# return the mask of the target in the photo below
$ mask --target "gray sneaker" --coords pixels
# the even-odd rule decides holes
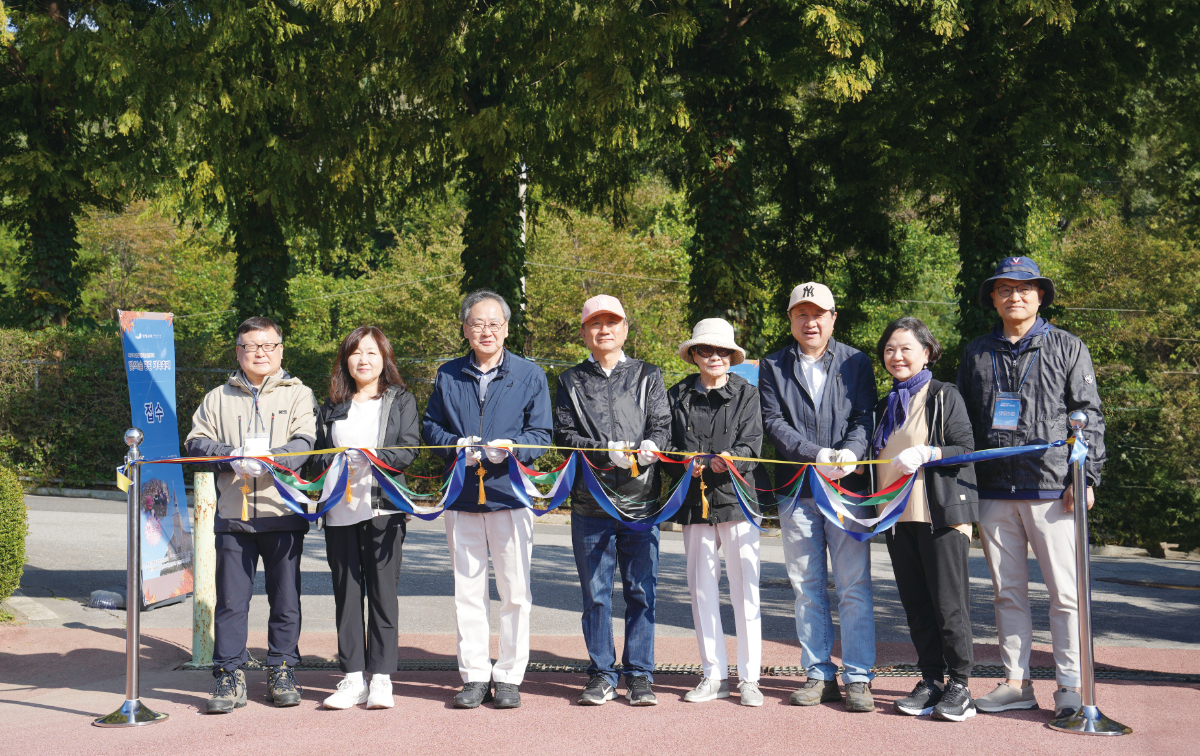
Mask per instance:
[[[243,670],[239,669],[230,672],[222,670],[217,674],[212,693],[205,710],[210,714],[228,713],[237,708],[241,708],[247,706],[247,688]]]
[[[791,705],[808,706],[831,702],[840,701],[842,697],[836,680],[824,680],[809,678],[801,687],[790,695],[789,701]]]
[[[703,702],[721,698],[728,698],[730,694],[730,688],[728,680],[719,680],[703,676],[698,685],[692,690],[685,694],[684,701],[689,702]]]
[[[851,682],[846,685],[846,692],[845,707],[847,712],[867,713],[875,710],[870,684],[866,682]]]
[[[988,713],[995,713],[1012,710],[1031,709],[1039,709],[1032,684],[1024,686],[1019,690],[1011,686],[1006,682],[1000,682],[993,691],[975,700],[975,706],[980,711]]]
[[[741,681],[738,686],[740,695],[740,702],[742,706],[758,707],[762,706],[764,701],[763,695],[760,691],[757,682],[747,681]]]
[[[1059,687],[1054,693],[1054,703],[1055,719],[1062,719],[1074,715],[1083,706],[1081,694],[1066,687]]]

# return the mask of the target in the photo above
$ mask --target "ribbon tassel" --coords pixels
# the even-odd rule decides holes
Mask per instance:
[[[481,461],[477,468],[476,474],[479,480],[479,487],[477,504],[483,507],[486,503],[486,499],[484,485],[484,477],[485,473]]]
[[[706,496],[707,485],[703,477],[704,468],[702,465],[700,468],[701,473],[700,480],[700,495],[702,508],[701,518],[706,521],[709,517],[709,503]]]
[[[248,499],[247,497],[251,490],[251,489],[248,483],[248,477],[243,474],[243,484],[240,489],[242,496],[241,521],[245,522],[249,520],[248,513]]]
[[[633,477],[636,478],[640,476],[639,470],[637,464],[637,459],[636,454],[631,452],[629,456],[631,463],[630,472]]]

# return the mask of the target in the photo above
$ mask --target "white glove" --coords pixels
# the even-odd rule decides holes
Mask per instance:
[[[347,462],[350,468],[355,475],[360,475],[370,469],[370,462],[365,453],[357,449],[349,449],[345,452]]]
[[[256,478],[267,474],[268,470],[267,465],[258,460],[250,458],[231,461],[231,466],[237,475]],[[230,452],[230,456],[242,456],[245,452],[243,448],[239,447]]]
[[[832,465],[835,460],[837,453],[833,449],[823,448],[819,452],[816,458],[816,464],[818,472],[828,479],[835,480],[839,479],[847,474],[842,468]]]
[[[649,465],[658,460],[657,457],[652,453],[659,450],[656,444],[652,440],[646,439],[641,442],[637,456],[638,463],[644,467]]]
[[[933,452],[932,447],[925,445],[919,445],[905,449],[895,456],[890,465],[907,476],[916,472],[922,464],[932,460]]]
[[[725,473],[733,463],[724,459],[730,457],[729,451],[722,451],[719,456],[713,457],[710,460],[711,469],[717,473]]]
[[[470,466],[476,465],[482,460],[482,455],[478,448],[471,445],[481,443],[481,438],[477,436],[470,436],[472,437],[459,438],[456,445],[461,449],[465,448],[465,465]]]
[[[494,464],[498,464],[504,461],[508,454],[506,450],[511,448],[513,442],[508,439],[495,439],[490,441],[484,451],[489,461]],[[503,447],[501,448],[492,448],[494,447]]]
[[[837,451],[834,458],[836,462],[840,463],[845,474],[853,473],[855,465],[846,463],[855,463],[859,460],[853,451],[846,449],[842,449]]]
[[[630,469],[632,466],[632,461],[625,451],[620,451],[628,448],[627,442],[623,441],[609,441],[607,445],[611,462],[615,466],[622,469]]]

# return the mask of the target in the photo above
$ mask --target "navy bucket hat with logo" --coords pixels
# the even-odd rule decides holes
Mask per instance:
[[[1046,308],[1053,302],[1055,295],[1055,288],[1052,280],[1041,275],[1039,267],[1030,257],[1005,257],[996,268],[993,276],[982,283],[980,290],[980,302],[986,307],[990,307],[993,303],[991,295],[993,290],[994,282],[999,279],[1005,279],[1023,281],[1032,281],[1038,283],[1044,292],[1044,296],[1041,306]]]

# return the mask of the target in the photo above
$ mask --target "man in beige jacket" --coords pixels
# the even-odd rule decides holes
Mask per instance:
[[[242,667],[247,661],[248,610],[259,559],[263,561],[269,609],[267,661],[270,693],[276,706],[296,706],[302,700],[292,669],[300,660],[298,645],[301,623],[301,586],[300,559],[309,521],[289,509],[275,487],[267,465],[255,459],[210,464],[217,473],[218,502],[214,528],[217,562],[214,661],[215,690],[207,705],[208,713],[226,713],[246,705],[246,683]],[[251,317],[239,326],[234,342],[239,367],[225,384],[209,392],[193,416],[193,427],[185,442],[189,456],[231,456],[281,454],[312,451],[316,435],[315,412],[317,405],[312,391],[280,367],[283,351],[280,327],[266,317]],[[301,469],[307,455],[275,457],[277,463],[293,470]]]

